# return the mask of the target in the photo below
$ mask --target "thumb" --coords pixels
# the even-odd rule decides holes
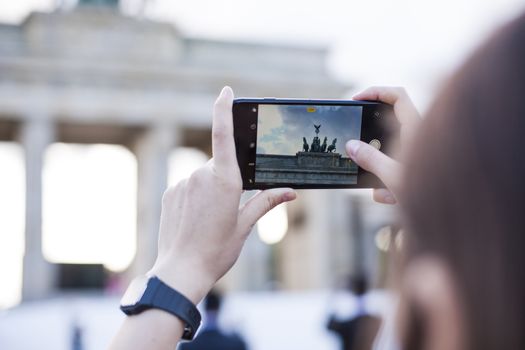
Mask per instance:
[[[396,161],[369,144],[358,140],[350,140],[346,145],[346,150],[351,159],[359,166],[375,175],[384,183],[386,187],[395,192],[397,176],[399,169],[399,165]]]
[[[296,192],[290,188],[277,188],[261,191],[248,200],[240,210],[238,222],[243,234],[248,234],[251,229],[256,222],[269,211],[278,205],[282,203],[294,200],[296,197]]]

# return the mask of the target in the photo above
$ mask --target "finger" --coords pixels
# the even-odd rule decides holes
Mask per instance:
[[[378,189],[374,189],[373,192],[373,198],[375,202],[386,204],[395,204],[398,202],[397,201],[393,194],[390,190],[384,188],[380,188]]]
[[[353,99],[360,100],[365,100],[380,101],[391,105],[395,104],[398,99],[402,96],[404,89],[399,87],[384,87],[374,86],[368,88],[363,91],[358,93],[353,96]]]
[[[361,141],[355,140],[349,140],[346,145],[346,150],[351,159],[362,168],[376,175],[385,185],[385,186],[391,190],[397,188],[397,176],[399,169],[399,164],[394,160],[370,145]]]
[[[264,215],[279,204],[293,200],[296,198],[296,193],[293,189],[287,188],[276,188],[259,192],[247,201],[240,210],[239,217],[239,226],[242,230],[243,234],[248,234],[255,223]]]
[[[401,124],[411,123],[421,119],[419,113],[404,88],[400,87],[371,87],[353,96],[353,99],[358,100],[380,101],[392,105],[397,118]]]
[[[226,86],[222,90],[214,105],[212,135],[212,150],[214,162],[214,166],[218,169],[228,169],[233,166],[237,166],[233,130],[232,106],[233,102],[233,92],[230,87]]]

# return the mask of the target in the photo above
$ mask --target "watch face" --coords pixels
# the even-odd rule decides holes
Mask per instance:
[[[149,278],[146,276],[142,276],[134,279],[130,284],[128,288],[123,296],[121,300],[121,305],[124,306],[134,305],[139,302],[143,295],[146,289]]]

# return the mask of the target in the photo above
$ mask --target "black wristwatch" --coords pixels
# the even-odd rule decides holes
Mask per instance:
[[[182,338],[186,340],[192,340],[201,323],[201,316],[195,305],[182,294],[165,284],[157,277],[140,276],[134,279],[131,283],[121,300],[121,304],[120,308],[126,315],[135,315],[152,308],[160,309],[172,314],[182,320],[185,324],[184,332]]]

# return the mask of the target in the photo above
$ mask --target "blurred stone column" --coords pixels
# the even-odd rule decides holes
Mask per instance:
[[[352,275],[365,274],[366,272],[367,252],[368,248],[363,220],[363,204],[361,199],[357,196],[353,196],[350,198],[351,204],[351,217],[350,228],[353,239],[353,243],[351,247],[353,258],[354,256],[353,264]]]
[[[263,290],[270,287],[269,282],[274,282],[271,278],[271,268],[269,262],[271,253],[270,251],[271,247],[264,243],[259,239],[256,225],[252,230],[247,239],[237,261],[230,271],[219,281],[219,288],[225,290],[226,292],[244,290]],[[246,192],[241,196],[241,203],[251,197],[254,193]]]
[[[329,231],[330,225],[330,221],[332,218],[331,209],[330,192],[326,191],[312,191],[308,193],[308,198],[312,204],[307,206],[306,211],[310,222],[309,231],[310,238],[309,247],[309,251],[305,254],[310,263],[308,272],[310,280],[310,287],[317,288],[325,288],[330,285],[331,281],[332,271],[330,270],[331,266],[332,253],[330,248],[330,244],[332,237],[332,232]]]
[[[137,227],[137,251],[133,263],[128,272],[131,278],[139,274],[143,274],[151,268],[155,260],[157,252],[158,234],[161,210],[161,201],[163,193],[167,187],[168,173],[168,161],[170,153],[176,145],[178,132],[177,128],[171,125],[158,124],[149,127],[139,136],[133,148],[138,160]]]
[[[57,267],[45,260],[42,250],[42,184],[43,164],[46,147],[54,141],[55,137],[54,125],[48,120],[41,118],[30,119],[23,123],[20,130],[19,139],[24,149],[25,155],[26,189],[25,238],[25,249],[23,263],[23,277],[22,300],[30,300],[49,296],[56,288]]]

